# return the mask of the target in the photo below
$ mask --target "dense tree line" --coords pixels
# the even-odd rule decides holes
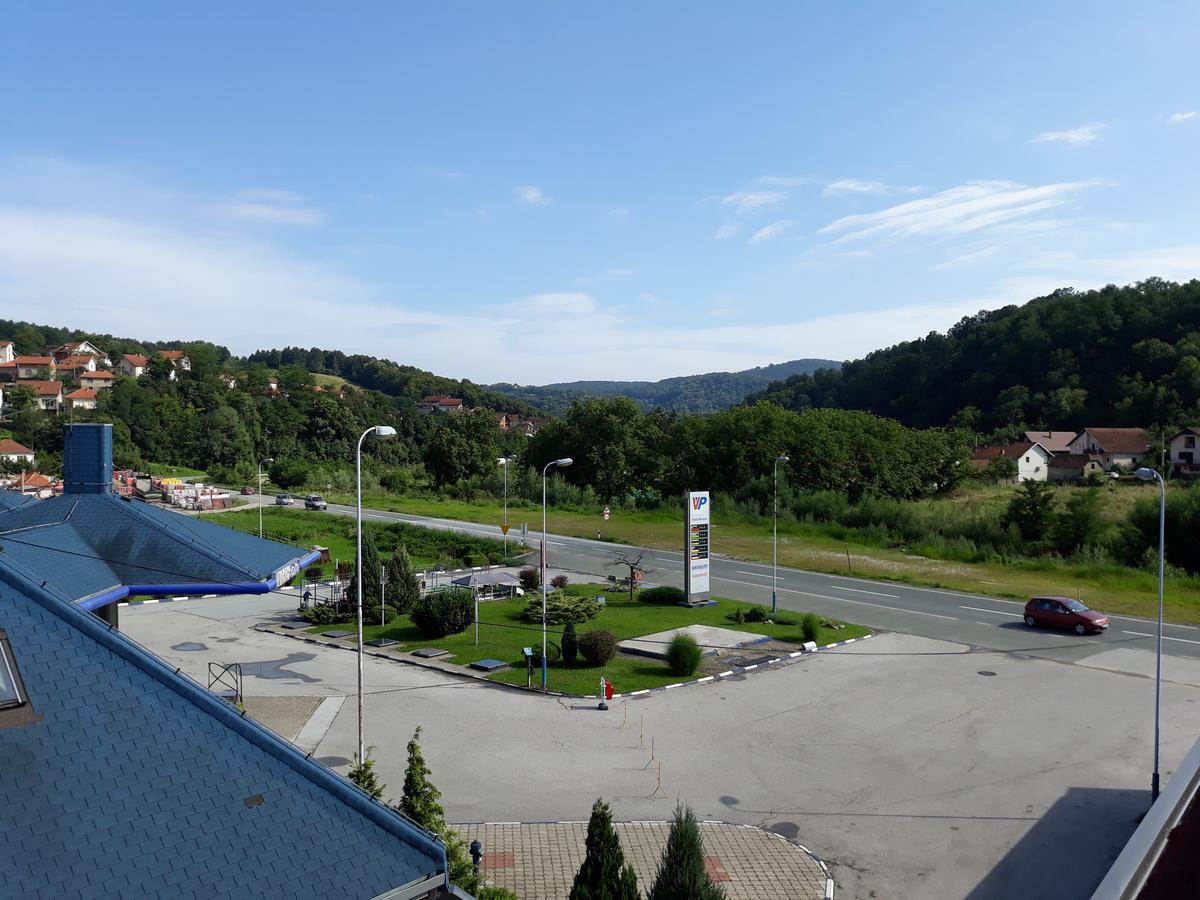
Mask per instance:
[[[1200,421],[1200,280],[1177,284],[1155,278],[1128,286],[1080,292],[1067,288],[1026,303],[965,318],[944,334],[936,333],[869,354],[838,369],[791,377],[747,398],[748,405],[763,400],[797,411],[815,408],[860,409],[917,427],[960,426],[985,432],[1025,425],[1038,428],[1071,429],[1093,426],[1169,426]]]

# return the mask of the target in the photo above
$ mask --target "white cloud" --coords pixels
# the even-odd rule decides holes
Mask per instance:
[[[1169,124],[1179,124],[1194,119],[1197,115],[1197,111],[1187,111],[1185,112],[1177,112],[1170,116],[1168,120]]]
[[[841,234],[836,240],[843,242],[877,237],[900,239],[916,237],[938,239],[985,230],[1016,219],[1026,219],[1038,213],[1070,202],[1072,196],[1086,188],[1106,183],[1096,179],[1032,187],[1014,182],[986,181],[971,182],[922,199],[909,201],[875,212],[842,217],[821,229],[820,234]]]
[[[842,179],[828,184],[822,192],[827,196],[848,193],[883,195],[901,193],[913,194],[921,192],[922,188],[918,186],[908,186],[890,185],[877,181],[869,181],[854,179]]]
[[[324,220],[324,214],[319,210],[307,205],[303,196],[289,191],[257,188],[240,191],[232,200],[218,205],[218,211],[234,219],[273,224],[316,225]]]
[[[1107,126],[1103,123],[1093,123],[1066,130],[1049,132],[1042,132],[1030,140],[1035,143],[1046,142],[1059,142],[1074,145],[1085,144],[1093,142],[1099,138],[1100,134]]]
[[[596,311],[596,301],[591,295],[581,292],[549,292],[529,295],[503,307],[512,314],[521,318],[537,318],[556,315],[571,316],[589,315]]]
[[[785,219],[770,224],[758,230],[749,238],[748,243],[753,244],[762,242],[776,238],[791,228],[794,223],[793,220]]]
[[[741,229],[741,224],[733,221],[727,221],[718,228],[715,234],[715,239],[720,240],[724,240],[737,234]]]
[[[608,210],[608,215],[615,218],[624,219],[629,215],[629,210],[624,207],[616,207]]]
[[[551,203],[552,199],[543,192],[539,187],[531,185],[521,185],[515,189],[518,200],[523,203],[534,206],[544,206]]]
[[[761,191],[740,191],[729,194],[721,199],[722,205],[733,207],[736,213],[746,213],[777,204],[787,199],[789,195],[785,192],[765,190]]]

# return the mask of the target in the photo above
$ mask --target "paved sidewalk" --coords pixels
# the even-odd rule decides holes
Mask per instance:
[[[708,874],[723,887],[729,900],[820,900],[827,897],[828,874],[822,863],[796,845],[758,827],[706,822],[701,824]],[[484,874],[486,883],[506,887],[523,900],[563,900],[570,892],[572,881],[584,858],[587,822],[555,823],[491,823],[455,826],[468,842],[477,838],[485,845]],[[626,862],[633,865],[643,894],[650,889],[671,827],[668,822],[632,822],[615,824]]]

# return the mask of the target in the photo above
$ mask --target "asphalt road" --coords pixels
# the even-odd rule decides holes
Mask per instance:
[[[1109,615],[1112,623],[1107,633],[1086,636],[1026,627],[1022,620],[1023,603],[997,598],[779,567],[777,601],[780,609],[813,612],[877,629],[950,641],[974,647],[1022,654],[1071,663],[1115,649],[1154,650],[1155,621],[1134,617]],[[683,552],[639,548],[548,533],[549,561],[555,567],[593,574],[603,579],[623,571],[610,565],[619,552],[644,552],[648,583],[683,586]],[[715,556],[710,564],[713,594],[765,604],[770,604],[772,566]],[[364,520],[397,521],[500,539],[496,525],[485,525],[364,508]],[[1200,659],[1200,627],[1168,624],[1164,628],[1164,657]],[[1153,673],[1153,654],[1130,655],[1127,670],[1147,675]],[[329,514],[354,515],[355,507],[330,504]],[[542,535],[531,528],[527,539],[534,547]],[[518,539],[519,521],[509,534],[510,543]],[[1172,675],[1170,659],[1164,662],[1164,678]],[[715,541],[719,547],[719,530],[714,529]]]

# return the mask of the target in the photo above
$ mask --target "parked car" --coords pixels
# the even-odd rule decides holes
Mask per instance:
[[[304,504],[306,509],[323,510],[327,510],[327,503],[320,494],[310,494],[305,497]]]
[[[1077,600],[1064,597],[1035,597],[1026,604],[1024,618],[1026,625],[1033,627],[1039,625],[1055,628],[1072,630],[1081,635],[1090,632],[1099,633],[1108,628],[1110,623],[1108,617],[1089,608]]]
[[[294,499],[289,493],[281,493],[276,495],[275,502],[276,505],[287,506],[294,505]]]
[[[241,495],[255,495],[255,488],[248,486],[244,486],[240,491]]]

